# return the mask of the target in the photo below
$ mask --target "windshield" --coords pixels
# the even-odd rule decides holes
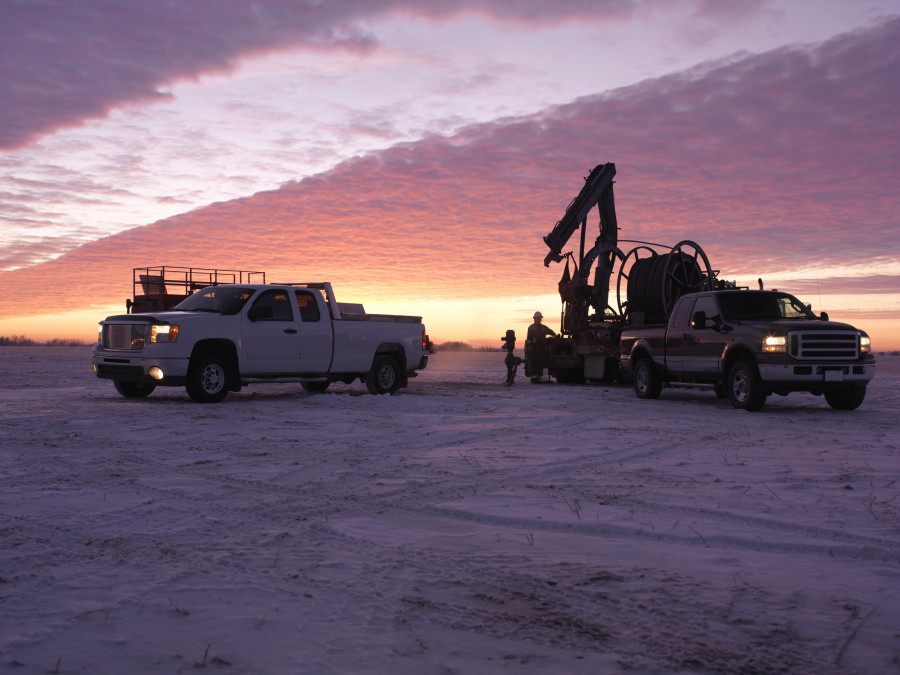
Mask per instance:
[[[173,309],[179,311],[201,311],[214,312],[229,315],[237,314],[255,291],[251,288],[231,286],[210,286],[195,293],[177,305]]]
[[[793,319],[816,319],[812,312],[796,298],[788,294],[765,291],[747,291],[745,292],[725,293],[719,295],[718,299],[723,313],[728,320],[739,321]]]

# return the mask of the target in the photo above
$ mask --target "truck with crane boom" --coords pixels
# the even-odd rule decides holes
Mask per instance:
[[[820,318],[793,296],[772,291],[753,291],[720,279],[700,245],[686,239],[670,247],[648,242],[619,239],[613,191],[615,164],[596,165],[552,231],[543,239],[549,249],[543,264],[567,262],[558,286],[562,305],[560,334],[549,339],[549,374],[562,383],[633,378],[636,395],[642,398],[656,398],[665,384],[685,383],[713,386],[718,395],[729,398],[736,408],[760,410],[768,395],[804,391],[823,395],[834,409],[854,409],[862,403],[867,382],[874,377],[875,367],[868,335],[850,325],[830,322],[824,312]],[[599,215],[599,233],[588,249],[587,218],[595,205]],[[514,333],[503,338],[507,349],[508,384],[512,384],[516,364],[509,345],[514,345]],[[578,228],[581,232],[578,254],[562,251]],[[616,275],[615,305],[611,304],[611,279]],[[636,245],[625,253],[618,244],[627,242]]]
[[[566,267],[558,286],[562,306],[560,335],[549,339],[549,374],[562,383],[578,383],[587,380],[610,380],[620,378],[620,337],[631,316],[639,320],[664,320],[668,311],[680,295],[712,287],[718,282],[705,254],[697,244],[686,240],[671,247],[640,241],[619,240],[614,197],[615,163],[597,165],[585,179],[584,185],[544,241],[550,250],[544,258],[544,266],[565,261]],[[588,218],[595,205],[599,216],[599,232],[592,243],[587,239]],[[570,239],[580,229],[578,254],[563,251]],[[616,274],[616,305],[611,302],[611,280]],[[632,243],[638,245],[624,253],[619,243]]]

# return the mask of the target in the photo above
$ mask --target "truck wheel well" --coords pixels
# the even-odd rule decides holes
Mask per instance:
[[[750,350],[744,347],[739,347],[729,351],[723,364],[722,377],[727,378],[732,367],[739,359],[746,359],[756,363],[756,359]]]
[[[402,344],[396,343],[381,343],[376,350],[374,359],[381,355],[387,355],[394,359],[398,364],[401,376],[401,381],[400,386],[404,387],[408,385],[407,364],[405,350]]]
[[[633,367],[641,358],[650,358],[650,354],[646,349],[642,347],[638,347],[632,351],[628,358]]]
[[[228,360],[231,370],[229,380],[231,390],[237,391],[240,387],[240,381],[238,367],[237,351],[234,343],[229,340],[223,339],[205,339],[197,342],[193,347],[190,359],[190,367],[193,367],[199,358],[211,353],[216,353],[224,355]]]
[[[390,356],[395,359],[404,371],[406,366],[405,351],[403,345],[396,343],[381,343],[376,350],[376,356],[382,354]]]

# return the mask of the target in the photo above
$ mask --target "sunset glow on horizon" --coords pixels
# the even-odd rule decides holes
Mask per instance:
[[[672,245],[687,238],[701,244],[721,278],[755,287],[758,278],[872,334],[874,350],[900,350],[900,1],[847,3],[766,1],[730,6],[691,0],[665,7],[649,2],[488,2],[416,3],[382,0],[372,3],[332,2],[315,9],[301,4],[224,2],[202,11],[203,2],[110,12],[108,3],[60,7],[35,1],[6,8],[0,58],[0,224],[0,335],[93,340],[99,319],[125,310],[133,267],[159,265],[264,270],[269,281],[332,281],[340,300],[364,303],[368,311],[422,315],[433,340],[497,345],[504,330],[524,331],[535,309],[556,317],[561,265],[542,266],[547,235],[596,163],[615,162],[619,238]],[[596,236],[596,214],[588,219],[588,239]]]

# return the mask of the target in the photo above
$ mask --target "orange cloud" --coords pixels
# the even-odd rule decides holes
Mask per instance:
[[[900,262],[900,230],[897,226],[900,98],[900,19],[870,30],[841,36],[812,49],[791,48],[662,78],[558,107],[530,117],[473,126],[450,138],[432,137],[345,162],[333,170],[272,191],[200,209],[87,244],[53,262],[0,274],[3,295],[0,317],[47,313],[123,301],[130,293],[131,267],[162,264],[266,270],[270,280],[332,280],[352,296],[386,300],[509,297],[553,293],[561,268],[543,268],[543,241],[594,164],[614,160],[618,169],[616,196],[621,240],[636,239],[672,244],[687,238],[700,242],[724,278],[761,276],[804,268]]]

